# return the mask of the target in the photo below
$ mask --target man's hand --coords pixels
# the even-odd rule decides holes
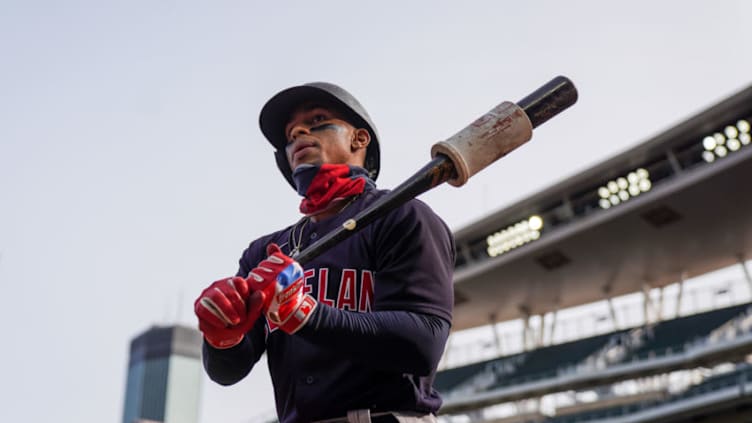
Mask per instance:
[[[269,321],[277,325],[284,331],[289,334],[295,333],[304,325],[318,303],[309,295],[304,295],[303,290],[304,282],[303,271],[299,264],[289,257],[282,253],[281,249],[275,244],[270,244],[267,248],[268,257],[249,273],[248,284],[257,284],[268,294],[272,294],[265,307],[266,316]],[[269,287],[274,286],[273,292]]]
[[[199,321],[199,327],[207,342],[215,348],[224,349],[232,347],[240,343],[245,335],[253,326],[261,313],[266,296],[263,291],[257,291],[250,289],[248,281],[240,277],[232,277],[216,281],[203,291],[194,304],[194,309]]]

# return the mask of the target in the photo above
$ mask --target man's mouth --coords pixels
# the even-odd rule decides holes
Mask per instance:
[[[293,156],[293,159],[298,159],[300,155],[301,156],[306,154],[312,149],[316,147],[315,143],[311,142],[303,142],[296,146],[292,156]]]

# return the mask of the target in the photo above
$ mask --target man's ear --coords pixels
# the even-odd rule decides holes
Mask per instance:
[[[354,151],[367,148],[371,140],[370,132],[363,128],[359,128],[354,130],[353,138],[351,143],[351,147],[352,151]]]

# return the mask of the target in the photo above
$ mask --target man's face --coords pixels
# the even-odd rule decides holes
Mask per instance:
[[[365,155],[365,149],[370,138],[366,129],[357,129],[345,120],[342,114],[335,109],[324,105],[307,103],[300,106],[294,110],[285,128],[285,132],[288,142],[286,149],[286,155],[290,166],[293,170],[302,163],[318,165],[326,163],[339,164],[349,164],[362,166]],[[367,140],[363,143],[364,132]]]

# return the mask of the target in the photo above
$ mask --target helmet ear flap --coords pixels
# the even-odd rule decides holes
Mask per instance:
[[[378,145],[378,141],[374,142],[374,139],[372,139],[368,146],[364,164],[364,168],[369,171],[369,176],[372,180],[376,180],[378,176],[380,167],[380,151]]]
[[[276,163],[278,168],[281,172],[285,178],[295,191],[297,190],[296,186],[292,177],[292,171],[288,162],[286,154],[284,150],[276,150],[274,154]]]

